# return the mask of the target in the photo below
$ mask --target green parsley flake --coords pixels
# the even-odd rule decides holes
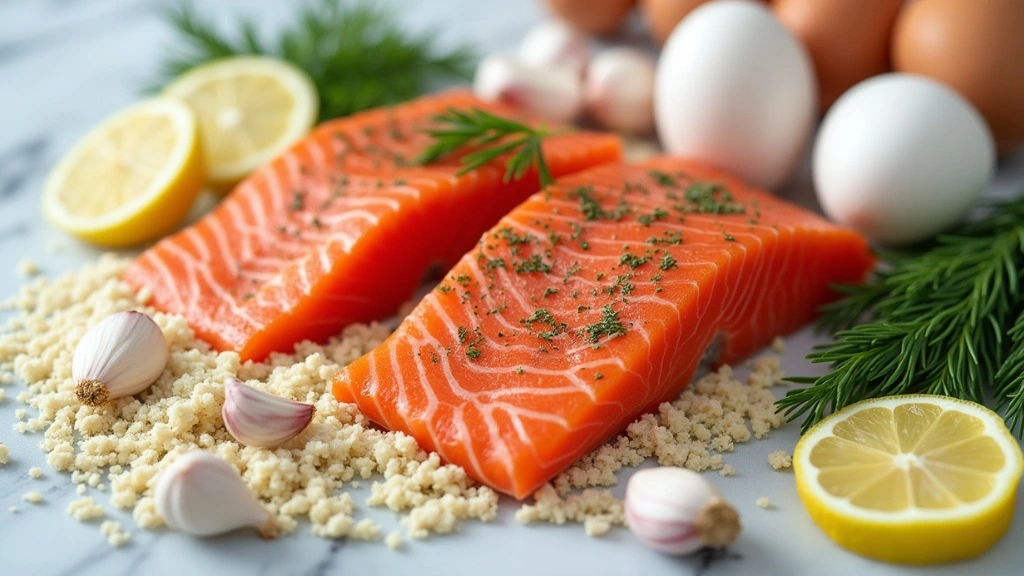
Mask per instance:
[[[670,254],[666,252],[661,259],[659,268],[664,271],[667,271],[674,268],[677,268],[677,262],[675,258]]]
[[[591,343],[597,343],[602,336],[607,336],[612,338],[626,334],[626,329],[619,320],[619,313],[612,309],[610,305],[603,306],[603,315],[600,321],[587,326],[585,330]]]
[[[640,266],[650,261],[651,257],[649,256],[640,256],[628,253],[625,253],[620,257],[619,262],[620,265],[628,265],[631,269],[635,269]]]
[[[552,269],[551,264],[543,261],[539,255],[533,254],[529,260],[522,260],[514,263],[513,267],[516,273],[532,273],[536,272],[545,273],[549,273]]]

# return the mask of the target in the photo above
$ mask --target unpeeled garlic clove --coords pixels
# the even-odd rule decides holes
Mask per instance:
[[[519,62],[530,67],[567,66],[581,75],[586,68],[590,53],[586,36],[581,32],[564,22],[555,19],[542,22],[534,26],[523,38],[518,53]]]
[[[90,406],[100,406],[112,399],[137,394],[152,385],[165,369],[168,359],[168,345],[161,329],[148,315],[137,311],[126,311],[113,314],[88,331],[78,344],[73,354],[72,375],[76,383],[75,395],[83,403]]]
[[[741,530],[738,513],[708,480],[699,474],[682,468],[660,467],[637,471],[628,481],[624,506],[627,524],[632,533],[650,547],[668,554],[680,555],[692,553],[704,547],[721,548],[733,542]]]
[[[645,134],[651,132],[654,126],[653,101],[655,78],[655,63],[649,55],[638,49],[626,47],[608,48],[593,59],[587,72],[584,91],[587,108],[596,121],[606,128],[617,131],[635,134]]]
[[[279,397],[249,386],[237,379],[232,377],[225,382],[225,398],[222,408],[222,416],[226,427],[235,439],[247,446],[266,448],[275,447],[290,440],[303,431],[311,421],[315,413],[315,407],[311,404],[303,403]]]
[[[277,537],[277,529],[273,517],[248,488],[234,467],[215,455],[201,451],[192,451],[180,457],[159,475],[154,493],[154,500],[157,510],[170,527],[193,536],[214,536],[245,527],[255,527],[263,538],[271,539]]]
[[[578,72],[569,67],[560,66],[538,67],[526,66],[505,55],[492,55],[481,61],[476,72],[473,89],[476,96],[484,101],[505,103],[520,108],[527,113],[555,123],[567,123],[575,119],[582,110],[582,85]]]

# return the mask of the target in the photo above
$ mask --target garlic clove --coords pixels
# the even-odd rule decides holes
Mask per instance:
[[[304,430],[311,421],[315,413],[315,407],[311,404],[303,403],[279,397],[246,385],[236,378],[229,378],[225,383],[225,398],[222,408],[222,416],[226,427],[235,439],[247,446],[266,448],[276,447],[292,439]]]
[[[641,470],[635,473],[628,482],[624,507],[628,526],[635,536],[649,546],[664,553],[676,555],[690,554],[704,547],[721,548],[733,542],[741,530],[738,513],[708,480],[699,474],[682,468],[661,467]]]
[[[581,75],[586,68],[590,52],[586,37],[583,33],[564,22],[559,20],[548,20],[536,25],[523,37],[518,54],[519,63],[529,67],[567,66]]]
[[[112,399],[136,394],[146,389],[160,377],[168,362],[168,345],[161,329],[148,315],[137,311],[126,311],[113,314],[88,331],[78,344],[73,355],[72,376],[76,384],[75,395],[83,403],[90,406],[100,406]]]
[[[180,457],[159,475],[154,493],[154,500],[157,510],[170,527],[193,536],[214,536],[245,527],[255,527],[262,537],[269,539],[277,537],[277,529],[273,517],[248,488],[234,467],[215,455],[201,451],[192,451]]]
[[[587,72],[584,91],[587,108],[591,116],[604,127],[616,131],[637,134],[646,134],[652,132],[654,127],[653,100],[655,77],[655,62],[648,54],[638,49],[626,47],[616,47],[601,52],[593,59]]]
[[[519,108],[526,112],[551,122],[564,123],[573,121],[581,112],[583,103],[581,82],[578,74],[570,68],[557,66],[543,67],[532,67],[526,66],[505,55],[493,55],[484,59],[478,66],[474,81],[474,94],[482,100],[492,102],[502,102]]]

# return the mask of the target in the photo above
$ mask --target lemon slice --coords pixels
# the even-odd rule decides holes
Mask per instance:
[[[276,59],[260,57],[231,57],[198,67],[184,74],[165,89],[165,94],[184,101],[197,115],[209,184],[219,190],[227,190],[253,170],[271,159],[308,132],[315,122],[318,111],[318,99],[316,89],[306,74],[294,66]]]
[[[188,108],[176,100],[157,98],[142,102],[107,119],[94,129],[66,155],[48,177],[43,194],[43,212],[47,220],[56,227],[89,241],[109,247],[130,246],[157,238],[173,230],[187,215],[203,184],[204,176],[196,120]]]
[[[987,550],[1005,533],[1011,522],[1017,487],[1024,467],[1020,446],[1008,431],[999,415],[977,404],[941,396],[909,395],[863,401],[833,414],[807,432],[795,447],[794,466],[798,492],[811,517],[836,543],[855,552],[884,561],[917,564],[951,562],[976,556]]]

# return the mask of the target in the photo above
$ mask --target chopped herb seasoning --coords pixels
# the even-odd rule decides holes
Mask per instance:
[[[507,304],[502,304],[502,305],[496,308],[490,310],[485,314],[488,315],[494,315],[499,314],[505,310],[507,309]],[[498,336],[501,336],[500,332]]]
[[[678,245],[682,244],[682,233],[677,231],[667,230],[663,233],[663,237],[651,237],[646,240],[647,243],[654,244]]]
[[[471,281],[471,277],[465,274],[461,274],[455,277],[455,282],[457,282],[460,286],[464,287],[468,287]]]
[[[625,253],[620,257],[619,262],[620,265],[628,265],[632,270],[650,261],[651,257],[649,256],[643,256],[643,257],[629,253]]]
[[[436,352],[431,352],[430,357],[431,362],[435,364],[437,364],[438,363],[440,359]]]
[[[304,209],[305,203],[305,198],[303,192],[295,192],[293,195],[292,202],[290,206],[290,211],[300,211]]]
[[[605,274],[603,273],[598,273],[595,278],[597,280],[595,281],[599,281],[602,280],[605,276]]]
[[[716,214],[740,214],[745,213],[745,207],[735,201],[733,195],[729,191],[719,184],[706,182],[695,182],[688,187],[685,193],[686,205],[679,205],[675,207],[685,213]]]
[[[520,274],[537,272],[544,273],[549,273],[552,269],[551,264],[543,261],[539,255],[535,254],[529,259],[516,262],[513,265],[515,272]]]
[[[470,360],[474,360],[481,356],[481,351],[474,345],[470,345],[467,349],[466,354]]]
[[[649,170],[649,175],[660,185],[666,187],[675,188],[679,187],[679,183],[674,177],[667,173],[655,169]]]
[[[580,242],[580,247],[583,251],[589,250],[590,246],[589,242],[585,240],[584,240]]]
[[[667,271],[674,268],[677,268],[677,262],[675,258],[670,254],[666,251],[661,258],[660,264],[659,268],[664,271]]]
[[[311,222],[314,227],[320,229],[318,228],[322,228],[322,224],[318,217],[314,217]]]
[[[520,323],[531,329],[534,323],[540,323],[550,326],[551,330],[543,332],[537,334],[537,336],[545,340],[549,341],[558,335],[564,332],[568,325],[563,322],[558,322],[550,313],[547,309],[537,309],[530,317],[526,318],[520,319]]]
[[[735,241],[735,237],[727,232],[723,231],[723,234],[725,241],[729,242],[733,242]]]
[[[452,291],[454,289],[453,288],[443,283],[438,285],[436,289],[440,292],[446,294]]]
[[[577,307],[577,313],[581,313],[585,311],[589,310],[592,308],[589,306],[582,305]]]
[[[484,267],[488,270],[493,270],[499,268],[506,269],[506,264],[503,258],[496,258],[494,259],[487,259]]]
[[[651,214],[642,214],[637,216],[637,220],[646,227],[649,227],[653,222],[668,218],[669,212],[658,206]]]
[[[458,342],[461,344],[465,343],[465,339],[468,332],[465,327],[460,326],[457,328],[458,338]]]
[[[251,299],[255,296],[254,294],[250,292],[251,293],[245,293],[242,297],[243,300],[247,300]]]
[[[547,236],[549,241],[553,246],[558,244],[561,240],[561,235],[554,232],[549,232]]]
[[[570,238],[574,240],[580,237],[583,232],[583,227],[579,224],[575,222],[571,222],[570,225],[573,231]]]
[[[516,369],[516,373],[519,375],[520,375],[524,374],[524,370],[521,366]]]
[[[600,321],[587,326],[585,329],[588,339],[592,343],[597,343],[602,336],[607,336],[612,338],[626,334],[626,329],[619,320],[619,313],[612,309],[610,305],[603,306],[603,315]]]
[[[594,195],[592,186],[582,186],[573,190],[569,194],[570,198],[579,198],[579,210],[587,221],[606,219],[607,220],[620,221],[624,216],[630,212],[630,207],[621,200],[615,209],[610,212],[604,210],[596,199]]]
[[[547,297],[551,295],[557,294],[559,291],[558,289],[551,287],[547,287],[543,293],[543,297]]]
[[[594,378],[595,376],[595,380],[602,380],[604,376],[603,373],[599,372],[596,372]]]
[[[496,234],[497,237],[505,241],[507,245],[512,246],[520,244],[528,244],[533,241],[533,237],[528,234],[517,235],[513,229],[508,227],[505,227],[498,230]]]

